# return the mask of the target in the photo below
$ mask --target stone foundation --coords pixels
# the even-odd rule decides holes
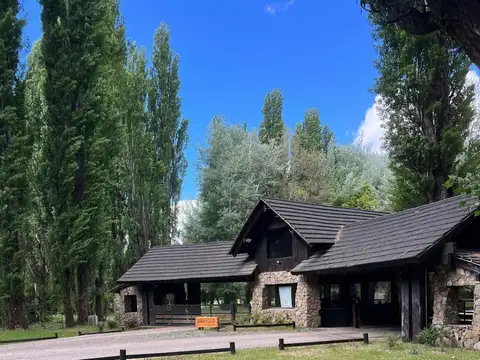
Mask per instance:
[[[293,275],[289,272],[285,271],[280,271],[276,272],[267,272],[258,274],[255,279],[253,288],[252,301],[252,314],[269,314],[274,318],[278,316],[284,317],[291,321],[295,321],[296,325],[302,327],[319,327],[320,323],[320,318],[319,314],[320,306],[320,294],[318,280],[315,276],[305,275]],[[294,308],[269,308],[267,288],[266,285],[280,285],[282,284],[297,284],[296,291]]]
[[[443,267],[438,267],[432,277],[434,298],[432,325],[445,331],[445,337],[444,342],[459,347],[480,349],[480,283],[476,274],[468,270],[460,268],[449,270]],[[472,325],[459,325],[458,292],[460,286],[474,286],[474,309]]]
[[[136,322],[138,326],[144,325],[143,322],[143,304],[142,293],[139,288],[135,286],[131,286],[124,289],[120,290],[120,292],[115,294],[114,299],[114,307],[115,315],[119,318],[120,324],[122,326]],[[130,295],[136,295],[137,312],[126,312],[125,300],[125,296]]]
[[[447,325],[442,327],[445,337],[444,342],[451,346],[470,349],[477,345],[477,349],[480,345],[480,332],[475,331],[472,325]]]

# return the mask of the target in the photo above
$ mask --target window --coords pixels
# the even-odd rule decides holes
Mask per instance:
[[[267,234],[267,257],[270,259],[290,257],[292,256],[292,235],[287,227],[282,228],[269,230]]]
[[[126,295],[124,298],[125,309],[125,313],[128,313],[137,312],[137,299],[136,295]]]
[[[341,288],[340,284],[324,284],[326,285],[321,285],[320,290],[320,294],[322,302],[322,306],[329,308],[333,308],[342,307],[342,303]]]
[[[378,283],[374,283],[374,294],[373,303],[376,304],[389,304],[392,302],[391,295],[391,282],[376,282]]]
[[[268,299],[268,303],[269,307],[274,308],[290,308],[295,307],[296,284],[289,284],[287,285],[267,285]]]

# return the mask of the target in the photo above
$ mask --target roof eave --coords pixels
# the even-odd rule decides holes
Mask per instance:
[[[291,270],[291,274],[295,275],[308,274],[325,275],[342,274],[346,273],[357,272],[360,270],[364,270],[366,271],[391,267],[398,267],[403,265],[414,264],[422,264],[414,257],[408,257],[410,258],[399,259],[381,262],[375,263],[370,263],[351,266],[325,269],[317,270],[313,269],[304,271],[300,270],[295,271],[295,269]]]

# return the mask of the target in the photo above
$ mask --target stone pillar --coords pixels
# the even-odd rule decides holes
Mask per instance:
[[[320,316],[319,314],[321,306],[320,292],[320,288],[319,281],[317,277],[313,275],[304,275],[303,278],[305,285],[306,295],[305,293],[306,301],[306,327],[320,327]]]
[[[131,324],[136,323],[137,327],[138,326],[144,325],[144,318],[143,316],[144,304],[142,291],[136,286],[131,286],[121,290],[119,293],[115,294],[114,301],[114,308],[115,314],[119,319],[121,325],[125,325],[127,323]],[[125,312],[125,296],[136,296],[137,308],[137,312]]]
[[[277,272],[267,272],[258,274],[254,280],[252,296],[252,314],[258,314],[260,313],[269,315],[273,318],[276,316],[281,315],[296,323],[300,327],[318,327],[320,324],[320,318],[319,314],[320,306],[320,295],[318,279],[315,275],[293,275],[289,272],[285,271],[279,271]],[[269,308],[267,285],[280,285],[282,284],[296,284],[295,304],[295,308]]]
[[[437,270],[434,274],[432,278],[433,294],[433,311],[432,326],[440,326],[445,324],[446,302],[448,292],[447,281],[447,273],[443,270]]]
[[[476,284],[474,288],[474,308],[473,319],[472,323],[474,334],[480,336],[480,284]]]

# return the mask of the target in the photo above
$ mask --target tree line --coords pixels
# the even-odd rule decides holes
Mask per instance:
[[[19,59],[25,22],[19,15],[20,8],[17,0],[1,0],[0,5],[0,218],[0,315],[8,328],[25,327],[31,321],[44,321],[48,314],[64,313],[66,327],[87,323],[89,313],[95,313],[103,320],[109,290],[114,286],[117,278],[153,245],[169,244],[176,235],[176,211],[186,167],[184,152],[188,139],[187,132],[188,120],[182,117],[179,94],[180,82],[178,75],[179,58],[169,47],[169,28],[163,23],[155,33],[150,66],[143,50],[125,39],[125,27],[120,17],[118,0],[79,1],[41,0],[43,37],[32,45],[25,70]]]

